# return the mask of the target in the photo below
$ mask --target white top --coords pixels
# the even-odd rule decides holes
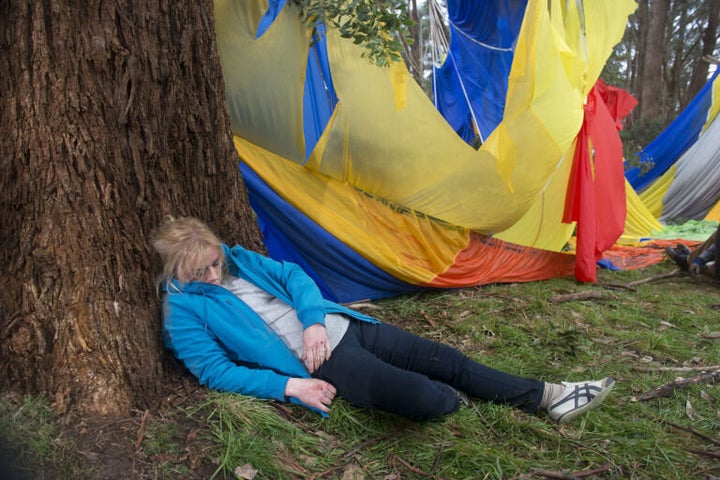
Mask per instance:
[[[280,299],[266,292],[252,283],[234,276],[230,276],[223,282],[223,286],[232,292],[262,318],[280,337],[299,359],[303,359],[303,346],[302,342],[303,326],[297,316],[295,309],[288,305]],[[349,325],[349,318],[339,314],[326,314],[325,322],[331,349],[335,348],[345,334]]]

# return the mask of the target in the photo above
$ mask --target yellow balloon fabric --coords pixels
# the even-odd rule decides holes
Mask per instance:
[[[478,151],[465,143],[452,129],[400,63],[384,69],[369,63],[358,46],[331,30],[326,34],[333,82],[339,101],[326,128],[307,159],[303,131],[303,90],[310,35],[289,2],[263,36],[256,38],[258,22],[267,8],[266,0],[216,0],[216,33],[236,147],[242,160],[283,198],[372,263],[406,282],[417,284],[471,284],[483,276],[457,266],[483,251],[479,245],[509,252],[503,273],[489,270],[484,279],[536,279],[571,272],[571,257],[563,254],[549,254],[520,247],[561,251],[572,234],[573,226],[561,223],[575,137],[583,121],[583,103],[616,43],[622,38],[628,15],[636,8],[633,0],[585,0],[580,11],[574,2],[529,0],[511,70],[503,120]],[[522,253],[535,264],[523,271]],[[639,219],[634,234],[649,225]]]

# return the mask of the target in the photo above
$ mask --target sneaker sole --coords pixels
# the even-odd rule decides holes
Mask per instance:
[[[558,418],[556,422],[563,423],[569,421],[582,414],[599,406],[610,393],[614,387],[616,382],[613,379],[611,384],[606,387],[591,401],[585,405],[569,412]]]

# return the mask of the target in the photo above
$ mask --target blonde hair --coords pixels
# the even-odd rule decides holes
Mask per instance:
[[[161,272],[156,281],[156,290],[158,294],[164,284],[168,284],[174,279],[182,280],[197,263],[200,258],[207,256],[213,248],[219,252],[221,264],[226,265],[221,241],[205,223],[193,217],[183,217],[175,219],[171,216],[166,216],[163,223],[151,234],[151,244],[160,256],[162,264]]]

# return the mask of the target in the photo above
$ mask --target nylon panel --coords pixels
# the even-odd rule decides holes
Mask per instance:
[[[296,10],[287,7],[281,10],[273,22],[260,37],[256,39],[256,28],[267,7],[267,1],[259,0],[246,1],[216,0],[215,5],[215,29],[226,88],[226,98],[230,114],[232,131],[257,144],[265,147],[286,158],[301,163],[306,159],[303,126],[303,96],[309,44],[309,32],[300,25]]]
[[[654,215],[658,218],[662,215],[663,207],[663,199],[674,179],[677,169],[677,165],[671,165],[665,173],[640,194],[640,198],[650,211]]]
[[[320,275],[320,283],[328,297],[351,301],[369,296],[376,298],[410,290],[413,285],[440,288],[459,287],[499,282],[526,282],[571,275],[575,258],[569,254],[552,252],[520,246],[440,223],[405,209],[393,207],[354,189],[348,192],[346,185],[312,173],[307,169],[292,162],[286,161],[235,136],[235,144],[241,159],[266,183],[286,202],[299,208],[315,225],[328,225],[327,234],[342,239],[342,244],[351,251],[344,252],[341,269]],[[293,252],[278,255],[306,266],[312,272],[323,271],[322,259],[328,255],[328,246],[335,241],[312,225],[315,232],[311,238],[303,238],[303,255],[297,258]],[[349,269],[354,265],[362,265],[365,260],[409,285],[394,284],[375,272],[359,270],[364,277],[380,280],[373,286],[370,281],[359,282]],[[300,215],[296,219],[294,227],[301,230],[308,225]],[[353,276],[351,288],[338,274]],[[286,227],[285,235],[302,236],[303,232],[295,232]],[[291,223],[292,219],[272,222],[280,226]],[[269,207],[263,206],[262,213],[266,213]]]
[[[468,245],[469,232],[465,229],[446,226],[405,209],[394,209],[382,204],[376,199],[331,178],[313,173],[308,169],[279,157],[236,136],[235,145],[241,159],[250,167],[283,198],[370,261],[401,280],[416,284],[428,284],[434,279],[437,272],[445,271],[455,260],[456,254]]]
[[[652,236],[657,233],[663,231],[663,226],[657,219],[656,215],[654,215],[635,191],[630,183],[626,180],[625,184],[626,190],[626,212],[627,214],[624,233],[618,243],[635,243]]]
[[[586,71],[594,69],[585,59],[608,55],[612,47],[608,35],[586,44],[581,33],[590,21],[601,30],[612,24],[611,30],[622,30],[633,1],[616,1],[611,12],[601,10],[582,21],[577,10],[553,7],[552,18],[545,1],[532,0],[524,20],[510,77],[504,120],[478,152],[460,139],[413,81],[402,82],[406,69],[378,69],[362,57],[362,49],[332,32],[327,36],[328,57],[338,102],[305,167],[305,142],[303,138],[303,97],[309,40],[307,31],[300,26],[295,9],[288,4],[258,39],[255,30],[267,2],[255,1],[217,2],[218,39],[236,143],[240,156],[287,202],[358,255],[401,281],[416,285],[463,286],[494,281],[525,281],[561,275],[572,265],[573,256],[523,247],[516,243],[489,238],[469,229],[492,233],[510,228],[539,203],[561,215],[568,166],[562,156],[572,145],[582,119],[584,93],[593,84]],[[522,235],[527,243],[536,240],[540,232],[571,228],[544,214],[541,223]],[[322,257],[310,238],[301,248]],[[344,265],[331,266],[342,273]]]
[[[635,7],[633,2],[614,2],[611,9],[603,2],[584,2],[584,16],[577,10],[575,2],[563,2],[552,0],[549,14],[538,4],[530,5],[540,17],[549,15],[547,23],[552,30],[552,37],[560,58],[563,71],[557,73],[556,77],[574,79],[563,87],[568,95],[575,95],[581,111],[552,110],[552,103],[541,106],[547,110],[546,117],[553,117],[553,125],[561,125],[563,115],[579,115],[578,130],[582,119],[582,100],[594,83],[614,44],[621,38],[625,25],[616,18],[629,15]],[[557,251],[565,247],[574,230],[574,224],[562,224],[563,208],[574,147],[574,143],[570,143],[562,155],[558,156],[554,171],[525,215],[512,226],[496,236],[510,242]],[[535,51],[521,52],[519,45],[514,67],[520,68],[520,59],[527,55],[539,55],[543,59],[548,55]],[[583,27],[587,30],[588,38],[583,37]],[[544,67],[539,69],[543,76],[547,74]],[[563,94],[558,91],[553,96]]]
[[[663,213],[659,220],[664,221],[675,219],[698,220],[703,218],[720,197],[720,120],[712,122],[698,139],[677,161],[677,170],[674,178],[663,200]]]
[[[705,217],[704,220],[713,221],[720,221],[720,198],[716,203],[710,210]]]
[[[718,104],[717,95],[712,92],[717,91],[718,85],[717,79],[720,69],[718,69],[697,95],[666,129],[661,132],[657,137],[638,153],[639,158],[646,168],[636,167],[627,169],[625,175],[637,191],[641,193],[666,172],[698,138],[703,129],[707,127],[710,118],[715,118],[708,115],[715,110],[717,114]]]
[[[345,181],[377,196],[455,225],[490,233],[507,229],[527,211],[550,179],[563,152],[571,145],[582,118],[582,85],[585,80],[581,71],[569,79],[566,71],[567,63],[558,53],[557,39],[551,28],[545,2],[535,1],[528,5],[528,13],[520,37],[511,75],[505,119],[479,152],[463,143],[432,106],[418,86],[412,82],[408,83],[406,108],[397,111],[394,93],[387,71],[375,67],[362,58],[360,48],[331,34],[328,41],[333,79],[339,99],[337,117],[330,127],[325,151],[308,162],[309,167],[341,181]],[[614,18],[592,19],[602,24],[611,20],[625,24],[623,8],[613,9]],[[507,179],[500,178],[497,169],[499,159]],[[633,2],[620,2],[620,7]]]

